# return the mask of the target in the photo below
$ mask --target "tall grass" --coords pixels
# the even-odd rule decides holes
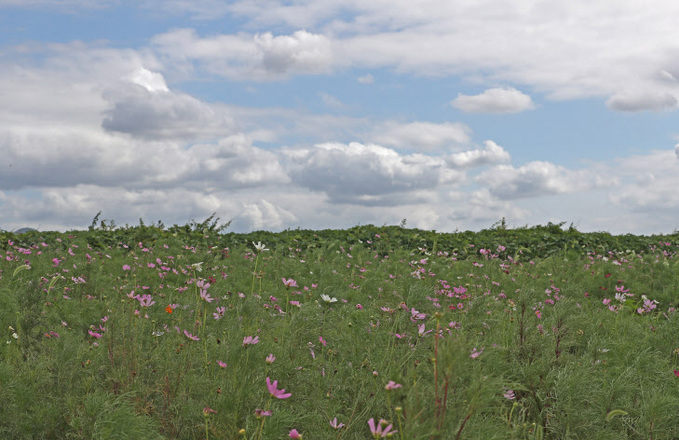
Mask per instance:
[[[676,338],[678,291],[676,245],[670,243],[644,253],[606,254],[563,252],[531,261],[512,249],[465,250],[464,260],[449,249],[388,248],[376,236],[368,243],[321,242],[313,246],[239,246],[229,249],[182,245],[181,238],[93,247],[76,233],[26,247],[9,243],[0,263],[0,331],[4,332],[0,352],[0,439],[271,439],[294,438],[293,429],[309,439],[365,439],[389,433],[396,439],[618,439],[679,438],[679,342]],[[267,387],[267,378],[292,395],[283,399]]]

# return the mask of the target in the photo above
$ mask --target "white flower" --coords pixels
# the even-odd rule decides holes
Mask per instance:
[[[268,251],[269,249],[263,244],[262,244],[260,240],[259,242],[255,244],[256,243],[252,242],[253,246],[254,246],[256,251],[259,252]]]
[[[327,303],[330,303],[337,302],[337,298],[333,297],[329,297],[331,296],[325,294],[321,294],[321,298]]]
[[[17,333],[13,333],[12,336],[14,339],[18,339],[18,335]]]
[[[202,266],[203,262],[199,262],[191,265],[191,267],[192,267],[199,272],[202,272]]]

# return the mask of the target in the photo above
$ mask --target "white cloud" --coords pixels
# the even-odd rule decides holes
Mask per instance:
[[[466,125],[462,123],[434,123],[418,121],[404,124],[394,122],[388,122],[377,128],[371,137],[375,142],[397,148],[403,148],[412,149],[418,151],[428,151],[443,147],[458,146],[463,144],[467,144],[470,140],[471,129]]]
[[[290,35],[281,35],[275,36],[269,32],[251,35],[240,33],[236,35],[220,35],[200,38],[193,29],[177,29],[155,36],[152,40],[152,47],[156,50],[171,64],[185,65],[178,70],[191,71],[194,62],[206,69],[209,73],[242,80],[273,80],[283,78],[289,74],[315,74],[328,72],[332,66],[333,57],[330,39],[324,35],[311,33],[304,30],[299,30]]]
[[[137,137],[153,140],[171,139],[178,140],[190,140],[209,139],[233,133],[236,129],[234,120],[217,106],[204,103],[186,94],[171,92],[167,88],[161,89],[161,84],[139,85],[132,83],[120,83],[106,89],[102,96],[109,104],[109,108],[104,111],[102,126],[105,130],[124,133]]]
[[[476,177],[476,182],[481,185],[486,186],[491,194],[501,200],[509,200],[555,194],[578,192],[593,188],[602,184],[590,170],[570,170],[549,162],[535,161],[517,168],[511,165],[499,165],[483,172]]]
[[[453,106],[465,112],[472,113],[517,113],[523,111],[532,109],[535,107],[532,101],[531,97],[513,88],[494,88],[486,90],[482,94],[472,96],[459,94],[457,98],[451,102]]]
[[[510,162],[510,154],[494,142],[489,140],[484,142],[485,148],[483,149],[470,150],[453,154],[447,157],[447,161],[453,166],[459,168],[469,168],[502,163]]]
[[[646,111],[648,110],[653,111],[672,110],[677,108],[679,101],[674,95],[666,92],[657,92],[637,93],[621,92],[614,95],[605,102],[609,108],[614,110],[628,112]]]
[[[374,82],[374,78],[371,74],[367,74],[357,78],[357,81],[362,84],[373,84]]]
[[[434,190],[437,186],[456,182],[464,179],[464,174],[448,168],[443,159],[419,154],[402,155],[391,149],[372,144],[366,145],[355,143],[345,144],[330,143],[317,145],[313,148],[282,151],[289,164],[289,174],[294,183],[315,191],[321,191],[327,194],[331,203],[351,203],[369,205],[385,205],[410,203],[411,198],[422,200],[417,191]]]

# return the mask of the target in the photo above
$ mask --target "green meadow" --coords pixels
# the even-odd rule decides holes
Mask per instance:
[[[397,227],[359,226],[345,230],[230,233],[212,217],[204,222],[168,227],[162,224],[119,227],[96,218],[87,231],[0,233],[0,439],[375,439],[679,439],[679,234],[660,236],[615,236],[605,233],[582,233],[563,224],[511,229],[502,222],[480,232],[441,233]]]

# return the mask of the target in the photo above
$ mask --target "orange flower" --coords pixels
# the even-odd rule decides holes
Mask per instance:
[[[167,306],[165,309],[166,312],[170,314],[174,311],[173,310],[170,306]]]

